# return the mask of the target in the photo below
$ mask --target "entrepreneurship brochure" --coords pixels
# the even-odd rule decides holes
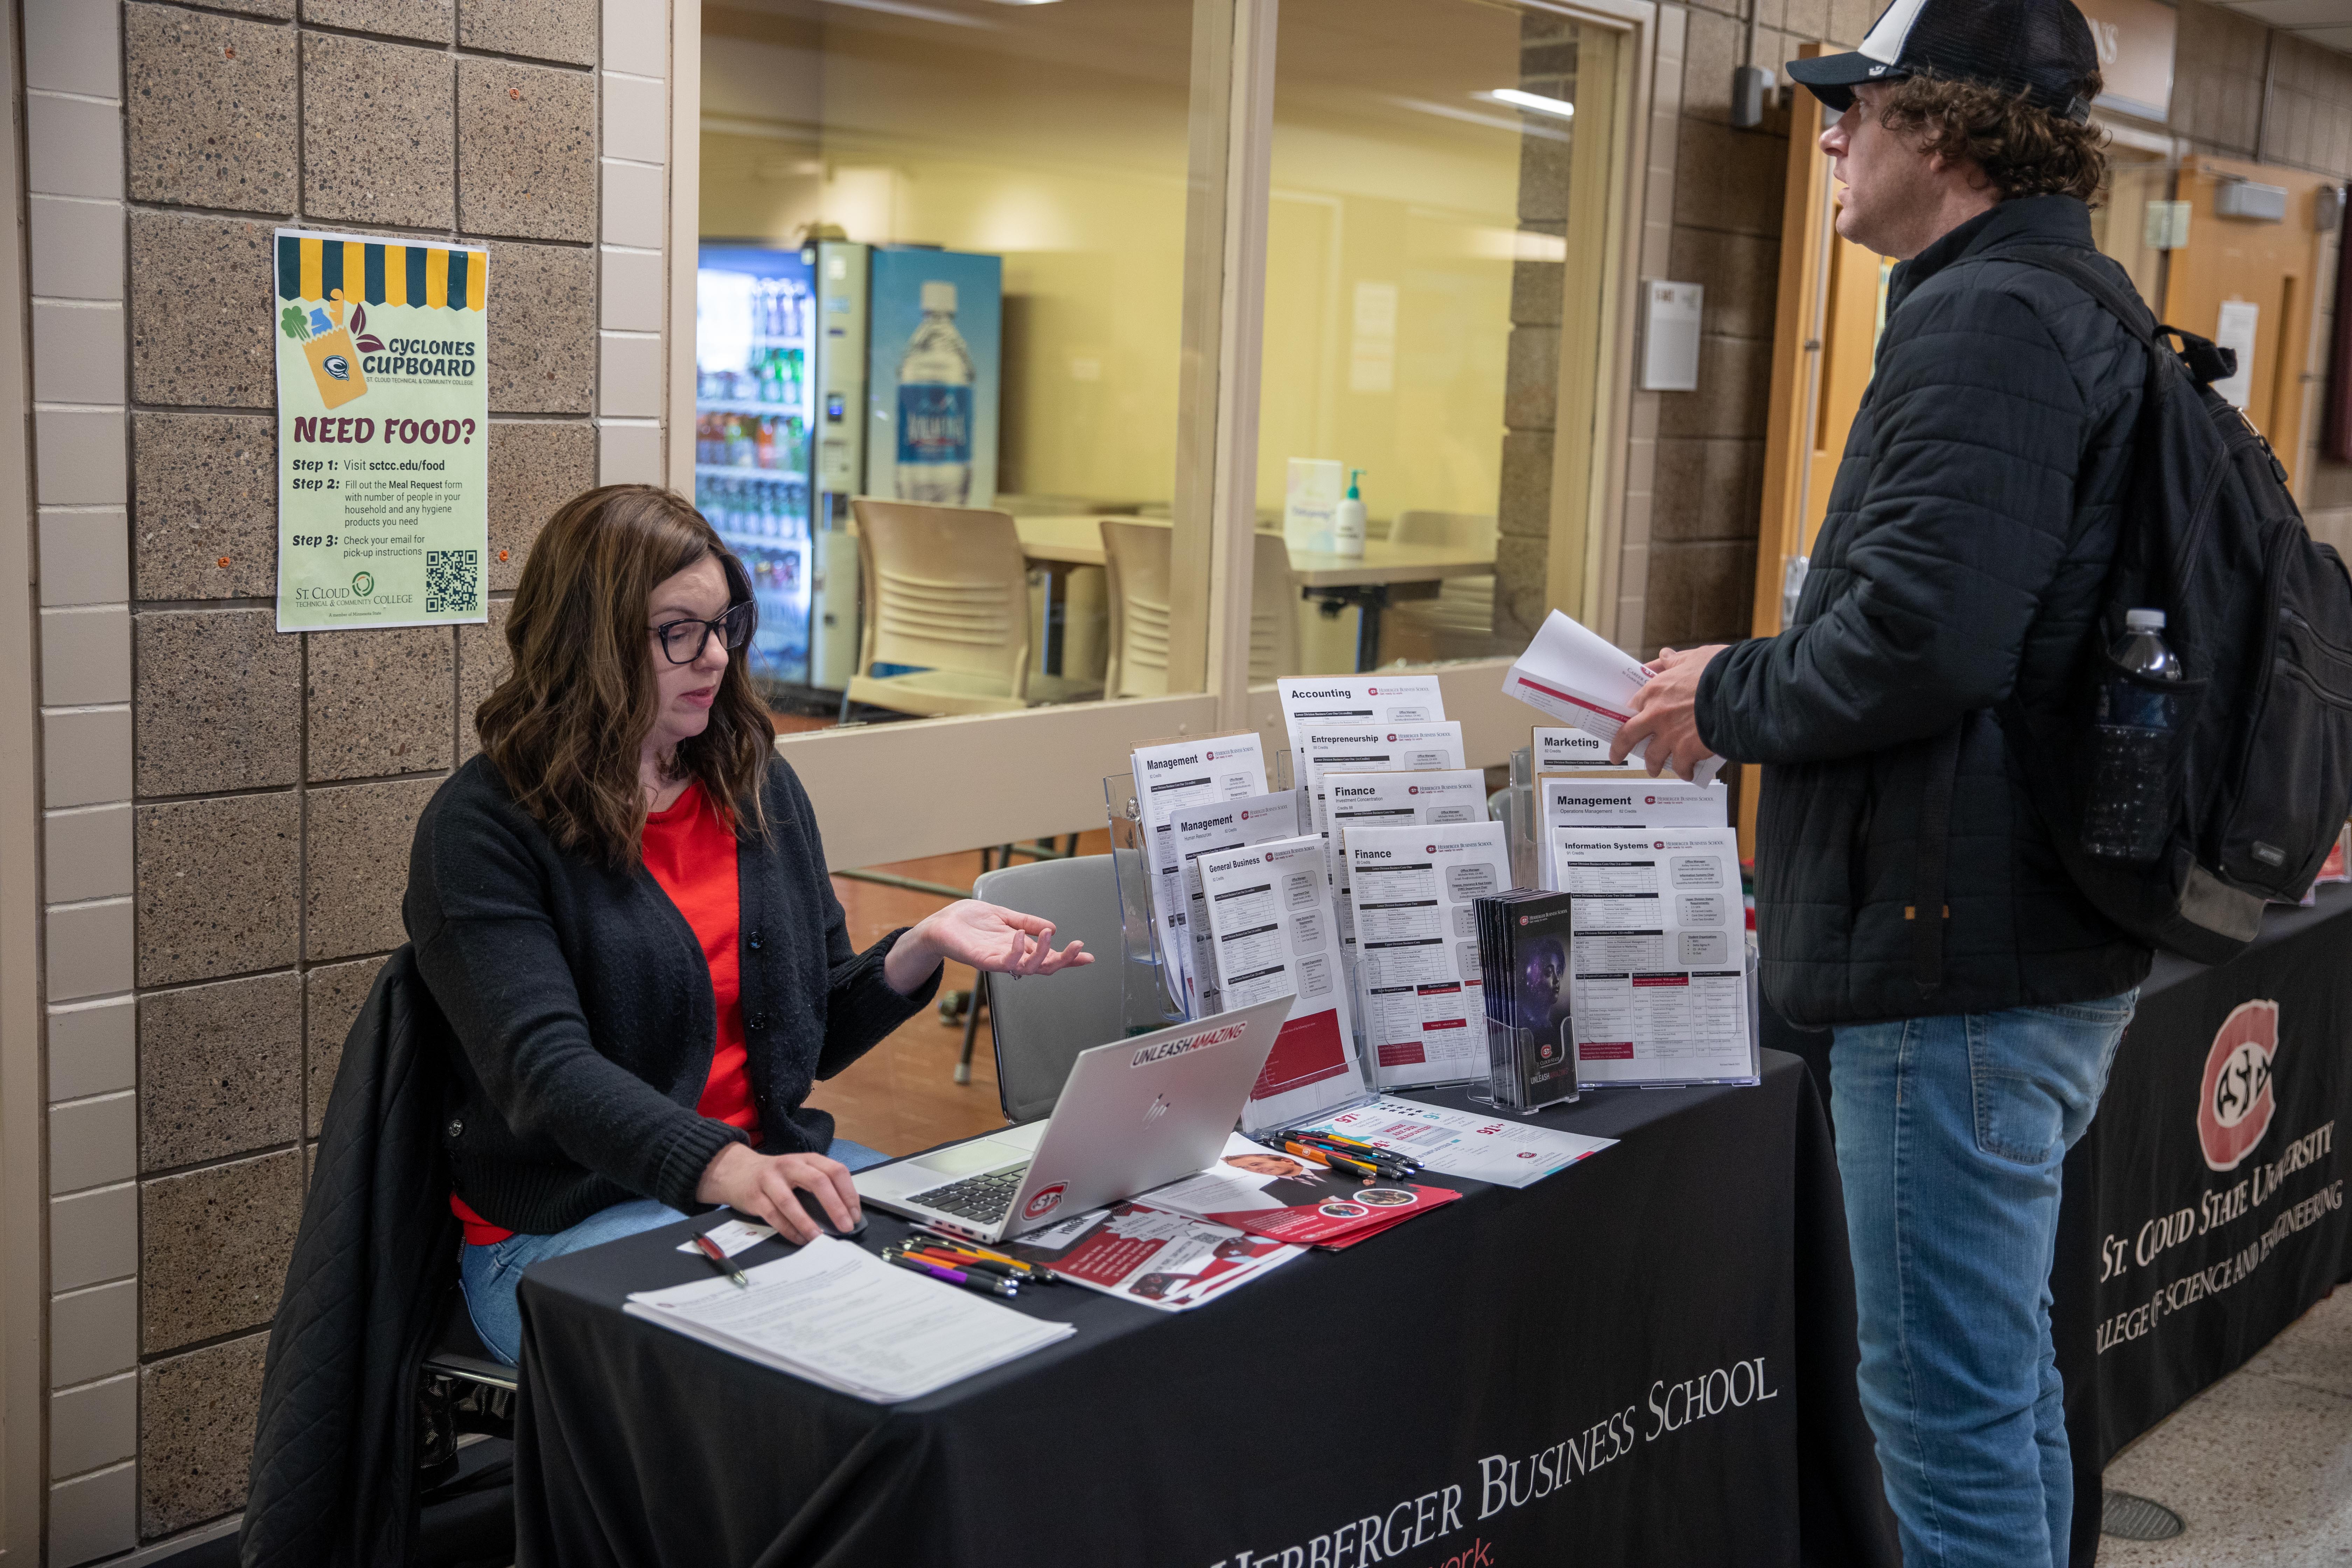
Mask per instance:
[[[1365,1182],[1233,1133],[1218,1163],[1198,1175],[1161,1187],[1150,1194],[1152,1204],[1285,1243],[1337,1249],[1408,1218],[1460,1199],[1458,1190],[1397,1181]]]
[[[1357,728],[1398,725],[1414,726],[1445,721],[1440,680],[1433,675],[1368,674],[1364,675],[1283,678],[1276,682],[1287,739],[1295,757],[1303,751],[1302,734],[1308,728]]]
[[[1511,885],[1503,825],[1485,821],[1473,825],[1356,827],[1346,835],[1358,952],[1358,981],[1370,1063],[1381,1090],[1486,1078],[1482,966],[1474,900]]]
[[[1617,1142],[1536,1125],[1492,1113],[1452,1109],[1385,1094],[1370,1104],[1339,1112],[1303,1130],[1334,1131],[1408,1155],[1426,1170],[1451,1176],[1521,1188],[1606,1149]]]
[[[1291,1006],[1242,1113],[1244,1125],[1254,1130],[1277,1128],[1369,1097],[1370,1089],[1353,1046],[1355,1035],[1320,839],[1311,834],[1203,856],[1197,863],[1215,945],[1223,1005],[1229,1010],[1290,995]]]
[[[1538,779],[1538,839],[1546,848],[1540,858],[1543,888],[1558,891],[1555,859],[1549,852],[1551,833],[1559,827],[1721,827],[1728,826],[1727,792],[1722,783],[1689,784],[1670,778],[1652,779],[1641,774],[1630,779],[1569,775]]]
[[[1158,1310],[1172,1312],[1192,1309],[1305,1254],[1301,1247],[1139,1201],[1092,1211],[998,1246],[1011,1257],[1046,1267],[1066,1280]]]
[[[1629,719],[1634,696],[1654,677],[1642,663],[1555,608],[1507,673],[1503,690],[1569,726],[1587,731],[1607,745]],[[1698,766],[1696,782],[1710,782],[1721,769],[1722,758],[1709,757]],[[1630,758],[1645,759],[1647,741],[1629,752]]]
[[[1757,1081],[1759,1068],[1748,1028],[1745,920],[1736,836],[1730,828],[1563,828],[1551,831],[1558,887],[1571,896],[1571,1016],[1580,1087]]]
[[[1202,855],[1298,835],[1298,792],[1283,790],[1179,809],[1170,820],[1176,851],[1182,868],[1192,978],[1198,1016],[1205,1017],[1224,1010],[1214,952],[1214,935],[1208,920],[1198,861]]]
[[[1192,975],[1181,864],[1175,847],[1171,818],[1181,808],[1268,793],[1263,742],[1254,731],[1232,734],[1182,739],[1138,747],[1130,754],[1141,833],[1150,870],[1154,921],[1163,963],[1171,969],[1171,994],[1182,1003],[1189,1016],[1200,1016]]]
[[[1328,832],[1329,824],[1322,778],[1328,771],[1380,772],[1460,770],[1465,767],[1462,726],[1454,721],[1418,725],[1373,726],[1328,729],[1309,726],[1302,731],[1293,762],[1298,783],[1309,794],[1312,831]]]

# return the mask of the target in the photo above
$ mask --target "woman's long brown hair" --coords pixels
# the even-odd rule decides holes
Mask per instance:
[[[512,668],[476,712],[484,751],[514,797],[565,850],[583,851],[620,869],[638,864],[647,805],[640,781],[641,748],[658,714],[648,607],[655,586],[709,556],[720,561],[735,603],[751,600],[750,575],[699,512],[673,491],[645,485],[614,485],[584,492],[561,508],[534,541],[505,626]],[[765,834],[761,786],[772,751],[774,726],[752,686],[744,650],[734,650],[723,673],[706,731],[677,747],[674,776],[693,776],[744,837]]]

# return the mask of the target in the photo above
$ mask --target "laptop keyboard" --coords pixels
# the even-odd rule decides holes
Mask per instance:
[[[1025,1163],[1008,1170],[989,1173],[918,1193],[905,1201],[978,1224],[992,1223],[1003,1218],[1024,1179],[1029,1166]]]

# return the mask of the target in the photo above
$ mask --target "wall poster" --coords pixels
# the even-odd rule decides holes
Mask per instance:
[[[483,622],[487,619],[487,252],[282,228],[276,231],[276,318],[279,523],[277,625],[279,632]]]

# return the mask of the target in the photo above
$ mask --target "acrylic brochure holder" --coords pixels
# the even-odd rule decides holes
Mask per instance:
[[[1153,908],[1149,847],[1145,842],[1132,775],[1114,774],[1103,779],[1113,863],[1121,916],[1122,1014],[1128,1034],[1145,1032],[1184,1019],[1187,1015],[1176,984],[1177,967],[1167,960]]]

